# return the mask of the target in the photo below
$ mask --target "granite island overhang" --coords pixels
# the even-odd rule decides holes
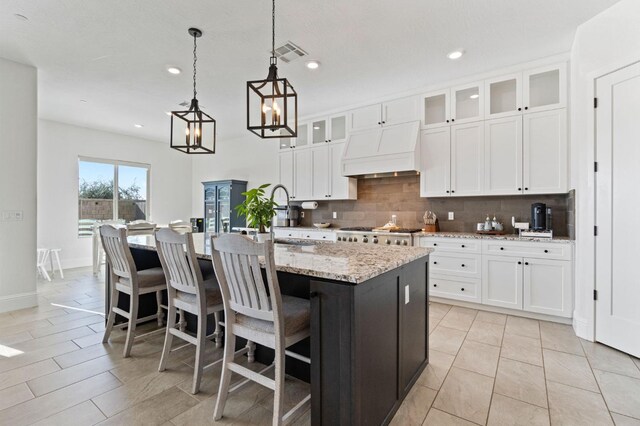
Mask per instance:
[[[292,358],[286,358],[287,373],[310,383],[312,399],[312,425],[388,424],[428,362],[428,260],[432,249],[417,247],[385,246],[325,242],[277,241],[274,250],[276,268],[282,293],[311,300],[311,336],[291,349],[311,358],[311,366]],[[160,265],[153,236],[130,236],[128,240],[137,268],[142,269]],[[194,234],[194,246],[204,275],[209,278],[213,274],[210,252],[210,234]],[[274,357],[270,349],[258,347],[255,360],[268,364]],[[148,304],[149,311],[155,311],[155,296],[140,302],[139,318],[144,316],[143,305]],[[122,308],[128,311],[128,305],[121,297]],[[194,325],[187,318],[189,330]],[[213,317],[209,326],[213,329]],[[107,272],[107,295],[109,285]]]

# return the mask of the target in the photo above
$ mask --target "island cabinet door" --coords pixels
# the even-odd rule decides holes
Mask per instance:
[[[421,367],[428,356],[427,330],[428,312],[427,287],[427,261],[418,260],[402,267],[398,282],[399,318],[399,391],[400,397],[408,392],[410,388],[421,372]]]

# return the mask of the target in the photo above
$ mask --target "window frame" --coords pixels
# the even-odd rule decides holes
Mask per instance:
[[[107,159],[94,157],[82,156],[78,156],[76,171],[76,202],[79,201],[80,167],[80,162],[91,162],[95,163],[108,164],[114,166],[113,185],[113,215],[112,220],[117,220],[119,213],[119,166],[125,166],[143,168],[147,170],[146,177],[146,191],[145,216],[147,221],[151,221],[150,211],[151,213],[151,164],[128,161]],[[78,223],[80,214],[78,207],[76,211],[77,216],[76,223]],[[90,236],[84,235],[77,235],[78,238],[90,238]]]

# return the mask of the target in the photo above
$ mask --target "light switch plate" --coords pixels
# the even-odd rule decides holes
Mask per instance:
[[[333,219],[337,219],[337,212],[334,211],[333,214]]]
[[[408,304],[410,300],[410,290],[409,285],[405,285],[405,304]]]
[[[305,217],[305,213],[306,212],[302,211],[300,213],[301,218],[304,218]]]
[[[448,220],[454,220],[454,212],[448,212]]]

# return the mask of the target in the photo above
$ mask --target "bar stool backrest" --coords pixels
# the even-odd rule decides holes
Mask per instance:
[[[176,290],[198,296],[202,295],[201,300],[204,300],[204,287],[202,274],[197,259],[193,243],[193,238],[191,233],[180,233],[168,228],[158,230],[155,234],[156,244],[160,260],[169,286]]]
[[[131,280],[132,284],[137,279],[137,274],[135,274],[136,268],[126,237],[127,232],[124,227],[116,228],[110,225],[102,225],[99,230],[103,246],[106,256],[108,262],[114,275]]]

